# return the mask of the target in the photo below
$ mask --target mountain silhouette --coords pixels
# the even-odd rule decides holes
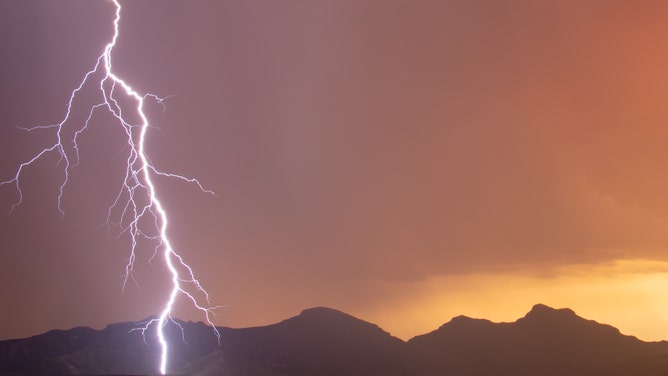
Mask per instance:
[[[281,375],[524,375],[668,375],[668,342],[643,342],[634,337],[623,335],[614,327],[579,317],[571,309],[554,309],[538,303],[526,316],[512,323],[494,323],[488,320],[457,316],[433,332],[415,337],[406,342],[392,336],[377,326],[336,310],[327,308],[306,309],[299,315],[272,325],[240,329],[220,327],[221,341],[219,345],[210,327],[201,323],[179,322],[184,328],[183,333],[174,325],[167,327],[167,336],[171,339],[170,368],[175,374],[196,375],[276,376]],[[82,327],[67,330],[55,330],[29,338],[0,341],[0,375],[149,375],[157,373],[155,364],[160,352],[157,342],[150,332],[143,338],[140,324],[128,322],[110,325],[100,331]]]
[[[569,309],[554,309],[538,303],[525,317],[513,323],[493,323],[487,320],[469,318],[464,316],[456,317],[433,332],[413,338],[407,342],[415,352],[423,356],[419,369],[419,374],[476,375],[668,375],[668,342],[647,343],[630,336],[623,335],[614,327],[581,318]]]
[[[304,311],[298,316],[270,326],[244,329],[226,329],[222,331],[222,349],[240,362],[255,364],[282,374],[299,375],[409,375],[410,359],[406,359],[406,343],[384,331],[377,326],[329,308],[312,308]]]

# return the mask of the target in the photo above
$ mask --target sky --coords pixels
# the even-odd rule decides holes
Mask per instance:
[[[169,236],[215,302],[218,326],[245,327],[275,323],[316,305],[335,308],[376,324],[403,340],[430,331],[460,314],[500,321],[515,321],[537,303],[574,309],[579,315],[618,327],[622,332],[646,340],[668,339],[668,105],[667,3],[660,1],[401,0],[271,1],[247,0],[171,1],[124,2],[119,39],[113,54],[114,70],[140,92],[166,97],[164,109],[154,103],[147,104],[151,122],[147,151],[153,164],[162,170],[197,178],[215,197],[177,180],[159,179],[157,189],[170,216]],[[66,215],[61,218],[56,201],[64,167],[54,155],[25,170],[22,205],[9,212],[18,197],[13,185],[0,186],[0,339],[25,337],[51,330],[141,320],[160,311],[168,290],[166,274],[147,243],[139,248],[135,282],[122,287],[129,237],[103,225],[121,181],[127,150],[118,125],[100,111],[80,139],[80,163],[72,172],[61,202]],[[1,81],[0,180],[11,179],[19,165],[55,140],[48,130],[28,132],[16,128],[52,124],[64,118],[68,98],[112,36],[113,4],[107,2],[12,0],[0,2]],[[73,119],[84,120],[97,94],[84,90]],[[184,302],[179,304],[176,315],[189,321],[204,319]]]

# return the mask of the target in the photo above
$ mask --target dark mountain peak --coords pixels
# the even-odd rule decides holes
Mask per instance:
[[[451,319],[451,322],[467,321],[471,320],[475,320],[476,319],[463,315],[458,315],[460,316],[456,316]]]
[[[571,309],[555,309],[542,304],[536,304],[526,316],[516,321],[513,325],[517,333],[522,333],[526,336],[534,336],[539,337],[544,346],[574,349],[578,348],[580,352],[605,351],[622,348],[626,346],[634,346],[641,343],[637,338],[621,334],[619,330],[609,325],[586,319],[579,316]]]
[[[621,336],[619,330],[609,325],[600,323],[580,317],[572,310],[567,308],[557,309],[541,304],[536,304],[524,317],[516,321],[517,326],[531,330],[535,330],[557,332],[561,335],[568,333],[578,336],[585,336],[600,335],[612,337]]]
[[[356,318],[350,315],[338,310],[330,308],[324,307],[316,307],[312,308],[306,309],[300,313],[299,317],[310,319],[333,320],[350,320],[352,319],[357,320]]]
[[[222,349],[239,362],[256,364],[264,369],[278,374],[307,375],[325,374],[330,375],[361,375],[372,374],[395,375],[408,375],[407,367],[410,362],[404,359],[405,343],[386,332],[376,325],[334,309],[322,307],[303,310],[299,315],[272,325],[243,329],[226,330],[223,334]]]
[[[484,319],[474,318],[464,315],[458,315],[460,316],[456,316],[451,319],[450,323],[461,323],[480,322],[489,322],[489,320]]]
[[[449,330],[474,330],[477,328],[486,328],[494,325],[494,323],[489,320],[485,319],[473,318],[463,315],[458,316],[454,317],[448,322],[442,325],[436,331]]]
[[[323,307],[316,307],[303,310],[299,315],[286,320],[276,325],[286,326],[292,328],[302,330],[333,331],[357,331],[372,332],[390,336],[376,325],[357,318],[353,316],[335,309]]]
[[[323,307],[317,307],[304,310],[298,315],[275,325],[278,327],[282,327],[295,332],[308,332],[312,334],[317,334],[336,337],[349,336],[360,336],[368,338],[379,337],[390,339],[391,335],[378,326],[335,309]],[[393,340],[400,341],[399,339],[392,337]]]
[[[474,319],[464,316],[457,316],[437,330],[424,335],[415,337],[408,342],[408,347],[416,353],[426,354],[421,374],[496,375],[538,374],[543,375],[629,375],[633,374],[664,375],[668,362],[663,357],[668,355],[668,347],[644,343],[633,337],[625,336],[613,327],[582,318],[569,309],[556,309],[538,303],[523,318],[511,323],[494,323],[488,320]]]
[[[573,310],[566,308],[556,309],[540,303],[533,306],[531,310],[525,315],[524,319],[545,319],[549,320],[560,319],[571,319],[580,318]]]
[[[587,320],[577,315],[573,310],[566,308],[556,309],[543,304],[535,304],[532,308],[525,316],[517,320],[516,323],[521,326],[534,326],[558,328],[563,326],[582,325],[589,323]]]
[[[473,340],[476,341],[484,341],[484,337],[496,332],[502,324],[496,324],[488,320],[468,317],[469,316],[460,315],[453,318],[448,322],[440,326],[438,329],[426,334],[416,336],[409,340],[407,343],[424,347],[439,347],[444,342],[448,342],[453,341],[457,342]]]
[[[590,375],[622,376],[631,375],[665,376],[668,368],[668,342],[645,343],[633,337],[625,336],[613,327],[579,317],[571,309],[555,309],[538,303],[522,318],[515,322],[495,323],[485,319],[457,316],[433,332],[412,339],[406,343],[384,331],[376,325],[331,308],[319,307],[304,310],[299,315],[272,325],[243,329],[219,328],[222,340],[219,344],[210,327],[202,323],[177,321],[184,327],[183,332],[174,324],[166,326],[165,334],[171,338],[171,369],[178,374],[217,374],[266,376],[289,375],[383,375],[392,376],[425,375],[519,375],[538,374],[546,376],[567,375],[577,376]],[[101,330],[80,327],[67,330],[54,330],[34,337],[0,342],[0,375],[133,374],[154,374],[160,350],[153,330],[144,337],[139,329],[149,320],[112,324]]]

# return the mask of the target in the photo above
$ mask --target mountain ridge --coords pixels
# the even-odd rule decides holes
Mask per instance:
[[[217,327],[221,335],[220,347],[210,327],[205,324],[179,321],[184,327],[185,342],[181,341],[182,332],[171,325],[166,331],[171,340],[170,369],[179,374],[204,375],[351,375],[495,375],[668,375],[668,342],[644,342],[632,336],[623,335],[615,327],[582,318],[569,308],[556,309],[537,303],[527,314],[514,322],[500,323],[460,315],[453,318],[435,330],[404,341],[390,334],[377,325],[332,308],[320,307],[305,309],[298,315],[271,325],[246,328]],[[156,374],[155,363],[160,350],[155,338],[149,335],[144,339],[137,330],[137,322],[112,323],[100,330],[78,327],[67,330],[54,330],[29,338],[0,341],[0,375],[135,374]]]

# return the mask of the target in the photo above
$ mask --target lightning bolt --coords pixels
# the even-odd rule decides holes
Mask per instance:
[[[159,369],[162,375],[166,373],[169,353],[169,345],[163,330],[170,322],[179,325],[172,317],[173,306],[179,297],[189,300],[194,307],[201,312],[220,342],[220,335],[212,321],[213,309],[209,295],[196,278],[192,269],[174,249],[168,233],[168,214],[156,193],[154,177],[159,176],[177,179],[195,185],[202,191],[211,194],[215,193],[204,188],[198,180],[180,175],[160,171],[149,162],[145,146],[150,123],[144,109],[145,101],[152,100],[162,105],[164,99],[152,94],[141,94],[114,72],[112,65],[112,52],[117,43],[122,7],[118,0],[109,0],[115,7],[115,17],[113,22],[114,34],[91,70],[86,73],[77,87],[71,93],[63,120],[55,124],[22,129],[29,131],[48,129],[55,131],[56,141],[19,165],[14,178],[0,182],[0,186],[14,184],[19,198],[11,207],[10,212],[22,203],[21,179],[23,172],[37,161],[51,154],[56,154],[63,165],[64,177],[58,189],[57,207],[61,217],[65,214],[62,205],[63,192],[68,184],[71,170],[79,163],[78,137],[87,130],[96,111],[105,110],[112,114],[124,132],[129,150],[124,178],[119,191],[108,210],[107,225],[117,225],[121,228],[119,236],[125,233],[129,234],[131,245],[130,254],[125,268],[124,289],[129,278],[133,278],[138,241],[141,237],[156,242],[154,256],[161,251],[165,267],[171,277],[171,290],[158,318],[149,321],[140,330],[144,336],[154,326],[161,349]],[[77,126],[71,121],[74,102],[86,86],[95,84],[99,87],[100,102],[90,107],[87,119]],[[134,103],[140,120],[139,124],[133,124],[122,109],[121,99]],[[121,213],[116,223],[111,223],[115,211]],[[146,229],[145,223],[152,223],[153,229]]]

